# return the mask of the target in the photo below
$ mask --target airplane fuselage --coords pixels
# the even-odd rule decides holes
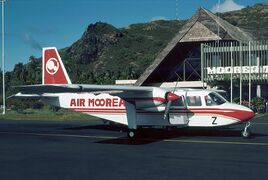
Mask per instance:
[[[174,126],[187,127],[185,126],[194,127],[209,127],[226,126],[234,124],[241,123],[250,119],[254,116],[254,113],[249,109],[245,107],[227,102],[227,101],[221,104],[209,104],[206,99],[210,93],[214,93],[215,92],[204,90],[181,90],[173,92],[181,97],[180,99],[172,103],[168,118],[164,120],[164,112],[166,104],[164,99],[155,95],[155,97],[149,98],[140,98],[135,100],[135,104],[137,105],[137,126]],[[124,100],[119,97],[106,94],[101,94],[95,95],[92,93],[57,93],[59,94],[52,94],[59,97],[52,100],[50,98],[46,101],[46,98],[43,98],[43,101],[52,105],[68,109],[73,111],[80,112],[121,124],[128,125],[125,103]]]

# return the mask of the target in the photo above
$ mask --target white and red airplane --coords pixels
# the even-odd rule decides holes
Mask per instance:
[[[51,47],[43,49],[43,71],[42,84],[21,86],[16,87],[21,91],[12,97],[18,98],[37,98],[51,105],[75,111],[84,113],[118,123],[126,125],[129,127],[128,136],[132,138],[136,137],[138,127],[152,127],[156,126],[167,127],[222,127],[242,123],[246,123],[245,127],[242,131],[242,137],[250,137],[249,120],[254,117],[254,112],[249,108],[239,105],[230,103],[216,92],[209,90],[187,90],[179,89],[173,91],[158,87],[103,85],[72,84],[66,71],[60,56],[56,48]]]

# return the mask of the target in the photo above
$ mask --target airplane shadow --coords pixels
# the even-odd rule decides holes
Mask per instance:
[[[94,125],[82,126],[74,127],[64,128],[64,130],[79,130],[94,129],[98,130],[113,131],[122,131],[127,132],[127,130],[128,130],[126,126],[118,125],[110,125],[102,124],[100,125]]]
[[[127,136],[110,139],[101,140],[94,143],[110,144],[131,145],[141,145],[148,144],[165,140],[170,139],[178,138],[197,137],[241,137],[241,128],[226,128],[222,129],[222,128],[217,129],[205,128],[188,128],[174,129],[170,130],[148,128],[144,129],[139,129],[137,137],[133,140],[128,138]],[[83,130],[90,129],[110,131],[123,132],[127,132],[128,130],[127,126],[117,125],[107,125],[94,125],[74,127],[68,128],[63,128],[66,130]],[[256,133],[252,132],[251,139],[258,137],[264,136],[268,136],[267,134]]]
[[[126,136],[113,139],[109,139],[96,142],[97,143],[112,144],[131,145],[141,145],[148,144],[161,141],[165,139],[172,139],[177,137],[177,134],[171,131],[167,131],[160,129],[139,129],[138,132],[137,137],[134,139],[130,139]]]

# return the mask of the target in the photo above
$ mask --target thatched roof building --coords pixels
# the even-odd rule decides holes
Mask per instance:
[[[174,80],[176,72],[176,68],[188,57],[193,57],[200,58],[200,44],[205,42],[216,41],[239,41],[246,42],[250,41],[254,39],[252,35],[242,29],[231,24],[203,8],[200,8],[192,17],[179,31],[175,36],[162,51],[158,55],[154,61],[145,71],[140,77],[135,84],[139,86],[142,85],[150,85],[156,83]]]

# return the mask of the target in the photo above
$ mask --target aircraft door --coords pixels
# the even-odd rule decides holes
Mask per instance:
[[[172,102],[171,108],[169,114],[169,123],[172,125],[187,125],[189,120],[188,119],[187,110],[185,101],[185,97],[183,96],[181,96],[181,98],[177,100]]]

